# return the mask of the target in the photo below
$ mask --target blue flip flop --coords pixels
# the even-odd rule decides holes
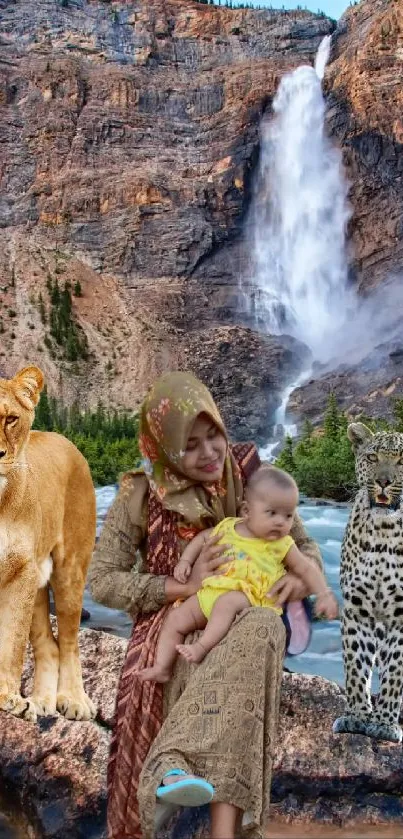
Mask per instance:
[[[206,781],[200,778],[190,778],[185,771],[178,769],[173,769],[164,774],[164,778],[172,776],[183,776],[183,780],[179,780],[171,785],[161,785],[156,792],[156,797],[160,800],[179,806],[190,807],[196,807],[204,805],[211,801],[215,792],[214,787]]]

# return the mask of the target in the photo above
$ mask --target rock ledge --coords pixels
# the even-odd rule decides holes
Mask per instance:
[[[339,686],[321,677],[284,673],[278,743],[275,756],[272,795],[272,817],[276,827],[282,824],[305,825],[311,830],[321,825],[350,829],[352,834],[360,826],[379,826],[385,836],[389,827],[399,829],[403,821],[403,757],[401,747],[373,741],[358,735],[336,736],[332,734],[332,721],[344,710],[344,694]],[[117,683],[127,644],[126,640],[92,630],[82,630],[79,635],[85,687],[99,709],[96,722],[70,722],[59,716],[42,720],[37,725],[24,722],[4,713],[0,714],[0,785],[9,792],[30,823],[25,832],[26,839],[106,839],[106,768]],[[188,811],[181,818],[184,835],[204,835],[205,812],[193,811],[190,824]],[[24,675],[24,688],[29,691],[33,661],[28,657]],[[173,837],[169,830],[162,835]]]

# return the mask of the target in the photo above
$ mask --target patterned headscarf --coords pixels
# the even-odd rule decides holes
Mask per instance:
[[[178,512],[190,524],[203,528],[216,524],[226,516],[235,516],[243,495],[242,481],[239,468],[228,446],[222,480],[215,484],[200,484],[187,477],[183,471],[182,465],[190,432],[194,422],[201,413],[207,415],[227,440],[227,432],[216,405],[208,389],[189,372],[172,372],[162,376],[157,380],[143,403],[141,411],[139,445],[144,460],[142,465],[152,489],[165,509]]]

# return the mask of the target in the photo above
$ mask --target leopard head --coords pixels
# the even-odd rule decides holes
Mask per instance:
[[[346,431],[355,455],[355,461],[356,473],[359,486],[367,490],[370,508],[384,509],[385,511],[396,511],[400,506],[402,498],[403,482],[403,434],[396,432],[382,432],[374,433],[362,423],[351,423]]]

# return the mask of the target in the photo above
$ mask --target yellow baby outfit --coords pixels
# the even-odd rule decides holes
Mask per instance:
[[[267,592],[286,572],[283,561],[294,541],[289,535],[274,541],[269,541],[264,539],[239,535],[235,530],[235,525],[243,520],[237,518],[226,518],[216,526],[212,534],[221,536],[218,544],[227,544],[232,546],[225,553],[231,556],[231,561],[222,566],[223,574],[203,579],[202,587],[197,594],[199,605],[204,615],[208,620],[216,600],[223,594],[230,591],[242,591],[247,597],[252,606],[273,608],[277,614],[282,614],[282,609],[275,606],[273,601],[266,597]]]

